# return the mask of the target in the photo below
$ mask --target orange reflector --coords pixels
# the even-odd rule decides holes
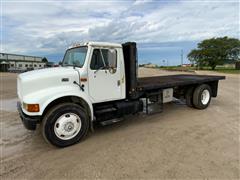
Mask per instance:
[[[87,78],[80,78],[80,81],[85,82],[87,81]]]
[[[39,104],[27,104],[27,106],[26,110],[29,112],[39,112],[40,108],[39,109]]]

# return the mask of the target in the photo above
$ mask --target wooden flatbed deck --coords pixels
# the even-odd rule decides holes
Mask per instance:
[[[211,82],[216,81],[223,79],[225,79],[225,76],[218,76],[200,75],[194,75],[183,74],[179,75],[174,75],[162,76],[158,76],[148,77],[138,78],[138,89],[145,90],[151,90],[156,89],[169,88],[177,86],[182,86],[196,84]]]

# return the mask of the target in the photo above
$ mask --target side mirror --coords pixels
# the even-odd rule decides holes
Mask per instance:
[[[59,61],[59,65],[62,66],[63,62],[62,64],[62,61]]]

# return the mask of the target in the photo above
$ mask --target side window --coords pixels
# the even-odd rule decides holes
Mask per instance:
[[[115,49],[94,49],[91,61],[90,68],[94,70],[101,69],[116,68],[117,66],[117,53]]]
[[[104,64],[100,50],[101,49],[94,49],[92,56],[90,67],[91,69],[96,70],[104,67]]]
[[[116,69],[117,67],[117,51],[114,49],[109,49],[108,52],[108,63],[110,68]]]

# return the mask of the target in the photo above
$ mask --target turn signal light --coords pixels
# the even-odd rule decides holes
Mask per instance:
[[[39,104],[26,104],[26,110],[29,112],[39,112],[40,108],[39,109]]]

